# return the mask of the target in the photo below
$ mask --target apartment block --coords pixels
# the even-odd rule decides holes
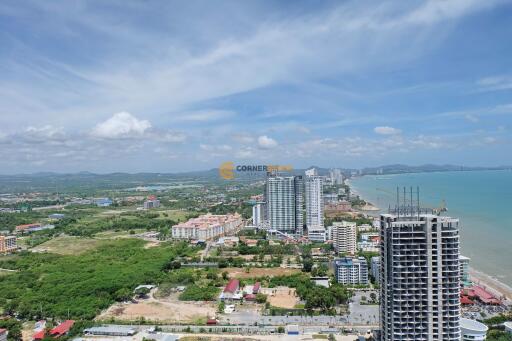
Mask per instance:
[[[308,238],[313,241],[325,242],[324,216],[323,209],[323,178],[317,175],[316,169],[306,171],[305,186],[305,196],[306,218],[306,225],[308,233]]]
[[[363,257],[355,258],[351,258],[345,257],[334,261],[335,275],[336,281],[341,284],[347,285],[368,284],[368,267],[366,259]]]
[[[285,234],[289,234],[297,236],[301,236],[303,233],[304,220],[303,216],[304,212],[304,181],[302,176],[279,176],[275,174],[270,174],[267,178],[265,194],[267,206],[267,213],[269,228]]]
[[[381,341],[459,341],[461,337],[460,321],[459,232],[459,220],[451,218],[424,213],[419,210],[399,210],[394,213],[382,214],[380,219],[381,229],[381,266],[380,270],[381,304],[380,325],[382,336]]]
[[[13,252],[17,250],[17,240],[16,236],[0,236],[0,254],[4,254]]]
[[[198,217],[190,219],[186,222],[180,223],[172,227],[172,237],[175,239],[202,240],[206,241],[215,238],[234,232],[243,226],[243,221],[241,215],[237,213],[233,214],[219,215],[206,214]]]
[[[330,228],[330,232],[335,250],[338,253],[352,254],[352,255],[356,253],[356,230],[357,230],[355,222],[341,221],[343,222],[334,222]]]

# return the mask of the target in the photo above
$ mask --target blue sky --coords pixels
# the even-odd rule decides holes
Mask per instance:
[[[512,164],[512,43],[512,2],[503,0],[372,1],[22,1],[0,1],[0,154],[3,173],[54,171],[136,172],[141,171],[167,172],[206,169],[218,166],[222,162],[291,164],[298,168],[313,165],[328,167],[361,167],[395,163],[447,163],[469,165],[493,165]]]

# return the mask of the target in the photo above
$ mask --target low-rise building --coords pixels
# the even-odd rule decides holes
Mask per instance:
[[[26,233],[30,233],[44,230],[53,229],[55,228],[55,225],[49,224],[43,225],[39,223],[35,223],[31,224],[18,225],[15,229],[16,233],[22,233],[20,234]]]
[[[50,335],[56,338],[66,335],[67,335],[74,324],[74,320],[66,320],[54,328],[50,331]]]
[[[153,195],[150,196],[149,195],[146,201],[145,201],[143,205],[144,209],[149,209],[156,208],[160,207],[160,201]]]
[[[341,284],[353,284],[351,285],[364,284],[362,285],[368,284],[368,273],[367,262],[364,257],[354,258],[350,258],[346,257],[339,259],[335,260],[334,264],[335,270],[335,277],[337,282]]]
[[[57,213],[52,214],[48,215],[48,218],[54,220],[59,220],[64,218],[65,216],[65,214]]]
[[[17,250],[17,240],[16,236],[4,236],[0,235],[0,254],[4,254],[13,252]]]
[[[486,339],[488,328],[486,325],[477,321],[465,318],[460,319],[461,336],[462,336],[461,340],[466,341],[466,340],[477,341],[482,341]]]
[[[198,217],[190,219],[186,222],[180,223],[172,227],[172,237],[175,239],[203,240],[210,240],[234,232],[243,226],[243,221],[241,215],[237,213],[234,214],[220,215],[205,214]]]
[[[241,299],[242,297],[242,293],[240,293],[240,283],[238,279],[230,279],[229,281],[223,290],[220,296],[221,301],[222,300],[232,300]]]
[[[357,248],[359,251],[366,252],[379,252],[380,250],[380,246],[379,242],[367,241],[362,241],[357,243]]]
[[[108,207],[112,205],[113,203],[113,201],[111,199],[107,198],[100,198],[95,200],[95,204],[99,207]]]
[[[27,232],[29,232],[42,226],[40,223],[33,223],[29,224],[25,224],[19,225],[15,227],[15,231],[18,233]]]

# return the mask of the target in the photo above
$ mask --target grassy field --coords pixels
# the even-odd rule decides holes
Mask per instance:
[[[134,234],[131,234],[130,231],[108,231],[100,232],[95,235],[95,238],[100,239],[111,239],[132,238],[136,238],[136,235],[143,233],[148,231],[145,229],[134,229]]]
[[[187,219],[187,214],[188,216],[191,212],[179,210],[159,210],[157,211],[151,211],[159,214],[161,219],[162,218],[171,219],[171,220],[179,222],[186,221]]]
[[[58,254],[63,255],[75,255],[83,253],[87,251],[95,249],[99,247],[106,244],[107,240],[93,238],[89,238],[69,236],[60,236],[41,244],[31,250],[38,252],[44,252],[44,251]]]

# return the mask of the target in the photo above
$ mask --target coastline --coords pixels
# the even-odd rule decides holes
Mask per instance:
[[[483,287],[493,294],[498,298],[505,298],[512,305],[512,287],[502,282],[496,278],[472,267],[470,267],[469,271],[470,279],[475,285],[479,285]],[[356,211],[365,214],[369,215],[367,216],[377,217],[382,210],[365,199],[363,195],[356,190],[349,179],[345,179],[345,184],[350,188],[350,192],[354,194],[359,196],[363,200],[364,200],[375,209],[367,211],[361,209]]]
[[[470,267],[469,271],[470,277],[473,283],[477,285],[480,285],[499,298],[505,297],[508,301],[512,301],[512,287],[508,286],[497,279],[480,271]]]

